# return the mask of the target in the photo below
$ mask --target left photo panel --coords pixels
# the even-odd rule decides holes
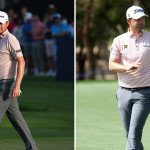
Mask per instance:
[[[74,150],[74,85],[75,87],[74,78],[74,4],[74,0],[43,0],[45,1],[37,0],[1,0],[0,3],[0,149],[5,150],[51,150]]]

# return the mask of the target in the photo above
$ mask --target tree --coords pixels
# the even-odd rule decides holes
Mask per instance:
[[[90,71],[95,70],[95,65],[93,51],[93,46],[91,42],[90,30],[91,16],[92,8],[93,4],[93,0],[87,0],[85,4],[86,5],[82,5],[84,4],[80,1],[81,2],[77,1],[77,5],[81,7],[82,6],[84,6],[84,11],[83,25],[79,24],[77,24],[77,28],[78,28],[81,29],[83,29],[79,31],[78,29],[77,30],[82,37],[84,47],[86,48],[87,52],[87,57],[89,64]],[[91,79],[94,79],[94,75],[91,75]]]
[[[100,50],[105,48],[105,50],[107,58],[104,59],[108,59],[108,45],[112,44],[112,39],[118,35],[123,33],[127,31],[128,27],[128,25],[126,21],[126,9],[135,4],[136,5],[140,5],[146,12],[146,13],[150,14],[150,3],[145,0],[121,0],[123,1],[117,0],[105,0],[107,1],[101,0],[77,0],[76,5],[77,11],[76,9],[77,15],[76,24],[77,46],[78,46],[82,47],[81,50],[81,54],[83,54],[83,47],[87,49],[86,50],[87,60],[89,64],[89,71],[95,70],[97,59],[99,59],[99,57],[95,57],[93,53],[93,47],[95,46],[99,47]],[[146,22],[146,28],[150,30],[149,28],[150,22]],[[95,76],[91,76],[92,80]],[[79,58],[78,61],[80,60]]]

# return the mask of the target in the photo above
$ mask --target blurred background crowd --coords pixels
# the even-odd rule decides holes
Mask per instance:
[[[32,9],[32,7],[28,7],[25,5],[21,5],[20,4],[19,9],[15,7],[18,2],[22,1],[20,0],[17,1],[13,1],[15,2],[11,6],[9,1],[9,7],[7,8],[5,6],[4,11],[6,11],[9,17],[10,25],[9,23],[8,30],[13,34],[14,34],[19,41],[23,52],[26,64],[25,71],[25,75],[32,74],[36,76],[56,76],[58,71],[58,65],[57,61],[59,61],[58,54],[59,49],[58,46],[58,39],[65,36],[64,40],[73,39],[74,37],[74,22],[73,18],[70,17],[69,19],[64,15],[61,14],[59,8],[54,4],[49,1],[49,3],[44,9],[44,3],[46,2],[42,2],[41,7],[35,9]],[[32,5],[37,5],[37,7],[40,6],[40,2],[38,6],[38,1],[34,3],[32,0]],[[61,49],[65,49],[63,45],[60,45]],[[1,7],[4,5],[1,1]],[[8,1],[5,1],[5,5],[6,5]],[[43,12],[40,11],[40,9],[43,9]],[[73,51],[73,48],[72,50],[69,51]],[[15,5],[13,5],[15,3],[16,3]]]

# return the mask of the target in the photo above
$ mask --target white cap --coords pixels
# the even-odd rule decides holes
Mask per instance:
[[[30,19],[32,19],[32,13],[28,12],[25,14],[24,20],[25,18],[25,22],[26,21]]]
[[[2,23],[2,24],[8,21],[8,16],[5,12],[1,11],[0,12],[0,23]]]
[[[150,17],[149,16],[145,14],[143,9],[141,7],[137,6],[133,6],[129,8],[128,9],[126,13],[126,15],[127,19],[131,18],[136,19],[138,19],[144,16]]]
[[[52,4],[51,3],[48,7],[52,9],[56,8],[54,7],[56,6]]]
[[[61,18],[61,15],[59,13],[55,13],[53,16],[53,18]]]

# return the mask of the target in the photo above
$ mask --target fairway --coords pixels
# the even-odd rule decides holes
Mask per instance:
[[[73,150],[73,141],[61,140],[60,141],[58,140],[53,141],[49,140],[50,141],[38,141],[36,142],[39,149],[40,150]],[[23,144],[20,140],[20,142],[1,142],[0,145],[0,149],[3,150],[25,150],[24,146],[23,148]]]
[[[22,96],[18,100],[22,113],[36,141],[39,150],[73,150],[74,146],[74,87],[73,82],[56,81],[54,78],[46,77],[41,77],[25,76],[22,83],[21,88],[22,92],[23,92]],[[25,150],[24,144],[8,120],[6,116],[5,116],[2,121],[0,125],[0,149],[5,150]]]
[[[124,150],[125,148],[126,143],[126,139],[125,135],[118,110],[117,101],[115,96],[118,85],[117,81],[77,81],[76,90],[76,150]],[[143,133],[143,137],[142,141],[146,150],[150,150],[150,119],[148,119],[145,126]]]

